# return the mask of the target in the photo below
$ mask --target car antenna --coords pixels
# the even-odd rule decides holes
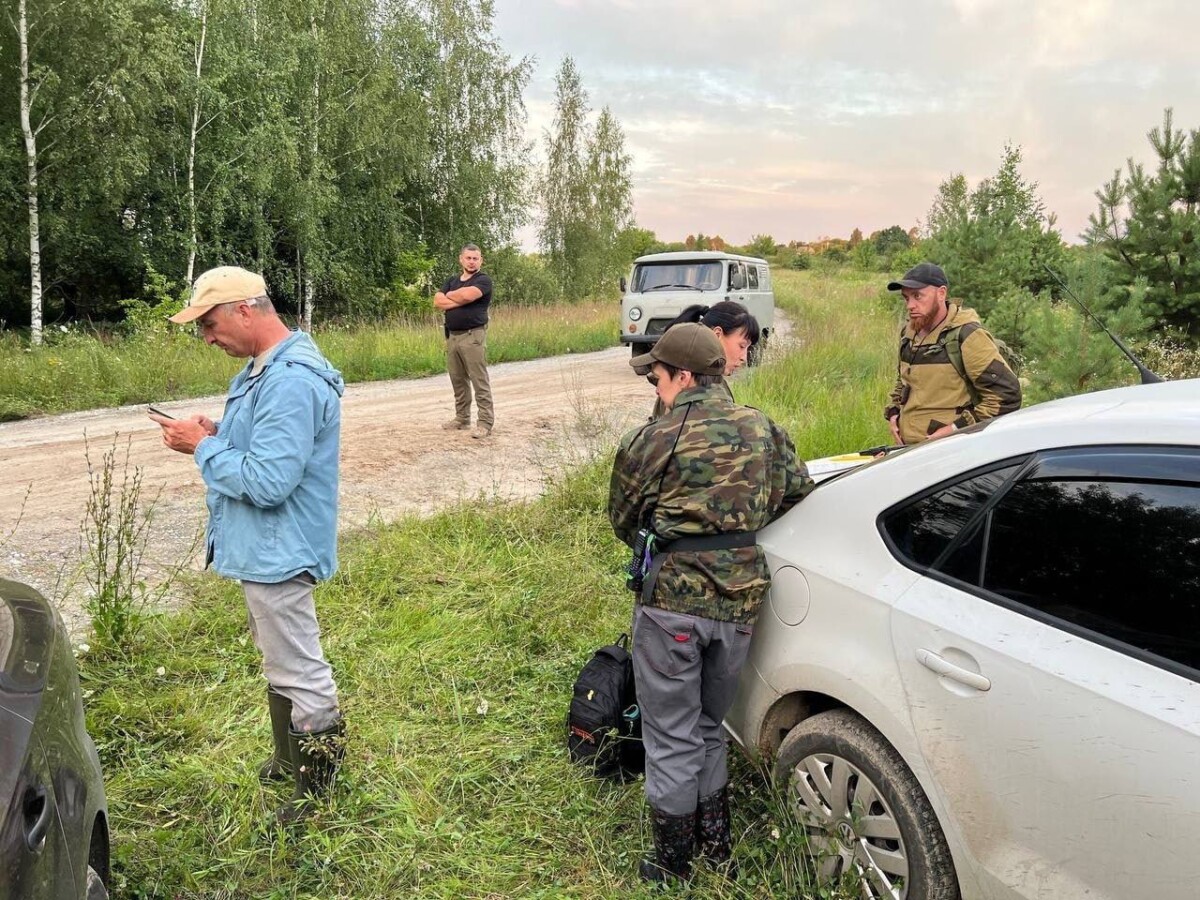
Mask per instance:
[[[1094,315],[1068,286],[1060,275],[1053,270],[1049,265],[1043,262],[1043,266],[1054,279],[1089,318],[1096,323],[1134,365],[1139,372],[1142,384],[1161,383],[1165,380],[1146,367],[1118,336],[1112,333],[1098,317]]]

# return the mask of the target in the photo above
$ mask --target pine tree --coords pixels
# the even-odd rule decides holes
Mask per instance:
[[[1126,177],[1118,169],[1111,180],[1096,192],[1099,210],[1091,216],[1087,237],[1112,263],[1118,292],[1128,297],[1141,280],[1147,285],[1145,302],[1147,310],[1159,325],[1170,327],[1186,335],[1193,344],[1200,343],[1200,197],[1200,132],[1193,130],[1186,135],[1173,127],[1173,111],[1169,108],[1164,111],[1162,128],[1153,128],[1147,136],[1159,162],[1152,175],[1141,165],[1128,160]]]

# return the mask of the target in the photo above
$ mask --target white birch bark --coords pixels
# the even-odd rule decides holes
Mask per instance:
[[[201,91],[200,85],[206,41],[208,6],[206,0],[200,1],[201,30],[195,53],[195,74],[196,84],[192,115],[188,156],[188,178],[189,236],[189,248],[185,284],[190,286],[193,281],[198,244],[197,204],[195,178],[197,143],[200,125]]]
[[[30,267],[31,284],[30,299],[31,321],[31,344],[41,345],[43,338],[43,310],[40,247],[40,225],[38,203],[38,165],[36,141],[37,134],[31,124],[32,93],[30,89],[28,35],[26,0],[19,0],[18,21],[17,28],[20,52],[20,116],[27,157],[27,204],[29,220]]]
[[[317,169],[319,146],[320,92],[320,54],[316,53],[312,90],[313,100],[310,141],[310,191],[315,189],[315,176]],[[311,332],[313,312],[315,304],[315,285],[312,275],[311,267],[308,263],[308,252],[305,253],[302,312],[300,326],[305,332]],[[312,16],[310,20],[311,31],[315,48],[319,39],[316,16]],[[314,228],[318,223],[310,223]]]

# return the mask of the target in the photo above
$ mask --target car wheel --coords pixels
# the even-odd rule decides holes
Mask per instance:
[[[109,893],[103,880],[97,871],[90,864],[87,869],[86,895],[86,900],[108,900]]]
[[[865,900],[958,900],[960,894],[950,853],[938,821],[922,789],[895,749],[868,723],[850,710],[835,710],[808,717],[789,732],[776,756],[775,779],[786,791],[788,807],[805,830],[821,884],[848,887]]]

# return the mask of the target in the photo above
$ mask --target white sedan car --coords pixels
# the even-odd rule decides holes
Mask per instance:
[[[1194,900],[1200,896],[1200,379],[1099,392],[1039,405],[832,477],[760,535],[774,580],[727,728],[748,751],[775,759],[775,774],[804,828],[819,876],[868,899]]]

